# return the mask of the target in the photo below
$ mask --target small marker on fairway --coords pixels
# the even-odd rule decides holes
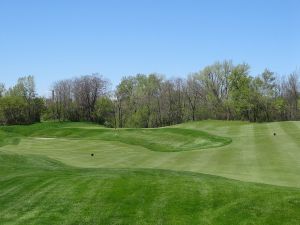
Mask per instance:
[[[94,155],[92,152],[91,156],[93,157]]]

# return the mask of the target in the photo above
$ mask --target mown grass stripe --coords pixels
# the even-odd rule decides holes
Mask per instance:
[[[28,177],[16,178],[15,182],[7,186],[0,184],[0,192],[4,191],[15,185],[22,183],[27,184],[22,188],[23,192],[12,192],[16,201],[4,200],[9,201],[10,207],[6,208],[7,204],[0,204],[0,223],[5,224],[27,224],[38,225],[63,224],[67,225],[78,224],[167,224],[223,224],[227,225],[238,224],[258,224],[262,222],[266,224],[297,224],[300,220],[300,189],[278,187],[269,185],[262,185],[236,181],[213,176],[193,173],[135,169],[131,170],[125,169],[119,170],[74,168],[56,163],[48,158],[32,155],[24,156],[23,164],[14,163],[15,171],[3,176],[11,176],[15,173],[20,174],[26,170],[37,173],[35,177]],[[15,161],[19,161],[20,157],[16,155],[17,160],[1,153],[0,162],[0,167],[5,168]],[[43,167],[41,161],[45,162]],[[52,167],[48,167],[50,163]],[[57,169],[53,169],[56,165]]]

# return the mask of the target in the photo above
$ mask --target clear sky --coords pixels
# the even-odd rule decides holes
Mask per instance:
[[[300,0],[189,0],[111,0],[101,1],[83,0],[79,1],[55,0],[44,1],[40,0],[0,0],[0,81],[9,86],[15,83],[18,77],[26,75],[35,75],[39,94],[44,95],[48,94],[53,82],[61,79],[98,72],[111,80],[113,85],[117,84],[123,75],[134,75],[138,73],[148,73],[155,72],[163,74],[167,77],[179,76],[183,77],[192,72],[198,71],[205,66],[218,60],[231,59],[235,63],[248,62],[251,66],[253,76],[259,73],[266,67],[280,74],[287,74],[300,67]]]

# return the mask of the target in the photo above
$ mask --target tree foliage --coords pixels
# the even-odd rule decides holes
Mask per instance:
[[[299,73],[295,72],[286,77],[281,77],[267,69],[260,74],[253,77],[250,73],[250,68],[248,64],[241,64],[235,65],[230,60],[212,64],[195,73],[190,74],[185,78],[177,78],[167,79],[162,75],[154,73],[148,75],[144,74],[123,77],[113,93],[109,91],[109,83],[105,78],[98,74],[87,75],[71,79],[58,81],[53,84],[51,96],[45,100],[37,97],[35,90],[35,84],[32,76],[23,77],[19,79],[16,85],[6,90],[4,85],[0,83],[0,122],[7,124],[27,124],[40,121],[41,116],[46,120],[73,121],[85,121],[96,122],[109,127],[157,127],[171,125],[192,120],[212,119],[245,120],[256,122],[287,120],[296,120],[300,118],[299,109]]]
[[[3,124],[10,124],[8,125],[17,124],[31,124],[36,122],[40,122],[41,116],[44,109],[44,100],[36,96],[34,77],[32,76],[26,76],[18,79],[18,81],[16,85],[12,87],[5,91],[4,85],[0,85],[0,122]]]

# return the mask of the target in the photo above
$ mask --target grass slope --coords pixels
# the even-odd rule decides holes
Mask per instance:
[[[78,167],[101,168],[149,168],[197,172],[221,176],[241,180],[285,186],[300,187],[300,122],[281,122],[257,124],[242,122],[210,121],[202,121],[183,124],[169,128],[155,129],[135,129],[131,131],[127,129],[118,131],[122,137],[118,139],[114,136],[116,131],[89,124],[73,123],[60,124],[56,123],[45,123],[32,126],[21,126],[1,128],[2,132],[9,136],[8,141],[12,142],[11,137],[17,145],[6,145],[0,148],[0,151],[11,153],[44,155],[60,161],[69,165]],[[203,148],[202,140],[207,143],[208,139],[204,138],[202,133],[215,135],[219,137],[230,137],[231,143],[217,148],[211,148],[216,144],[212,142],[208,149]],[[165,152],[169,148],[176,148],[178,152]],[[198,146],[200,150],[187,151],[188,146],[192,149]],[[55,139],[39,139],[39,137],[58,137]],[[89,153],[94,153],[95,157],[91,158]],[[274,131],[278,134],[273,136]]]
[[[2,127],[2,130],[7,134],[19,136],[44,137],[56,137],[74,139],[105,140],[103,141],[116,141],[132,145],[142,146],[153,151],[173,152],[180,151],[185,151],[223,146],[231,143],[231,139],[229,138],[212,135],[206,132],[200,131],[176,128],[178,129],[171,128],[155,129],[119,129],[117,130],[94,126],[85,126],[81,123],[78,123],[78,127],[71,123],[44,123],[42,124],[37,124],[30,126],[20,126]]]
[[[186,224],[191,225],[212,224],[216,225],[249,224],[298,225],[300,221],[300,193],[299,189],[277,187],[273,186],[235,181],[217,177],[192,173],[176,172],[159,170],[95,169],[73,168],[42,156],[24,156],[0,153],[0,224],[38,225],[57,224],[71,225],[96,224],[118,224],[139,225],[154,224],[173,225]]]

